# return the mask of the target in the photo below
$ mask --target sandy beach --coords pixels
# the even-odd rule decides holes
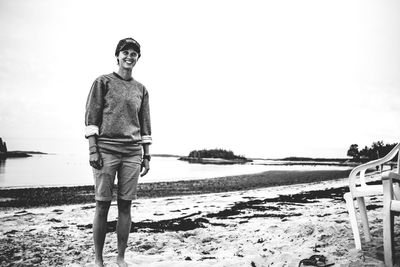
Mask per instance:
[[[346,174],[340,173],[306,172],[277,172],[193,181],[141,185],[141,195],[132,205],[132,227],[126,257],[131,266],[155,267],[208,266],[298,266],[300,261],[313,255],[324,255],[331,266],[383,266],[382,215],[381,197],[371,198],[367,203],[373,241],[368,244],[363,243],[363,251],[356,251],[343,197],[344,192],[348,191]],[[50,188],[42,190],[40,194],[31,189],[19,189],[27,191],[0,190],[1,206],[0,211],[0,266],[89,266],[93,259],[92,224],[94,205],[90,187],[54,190],[64,192],[64,203],[54,201],[56,194]],[[115,266],[116,248],[116,236],[115,231],[117,215],[116,203],[113,202],[108,219],[108,231],[105,247],[106,266]],[[54,197],[48,201],[41,200],[38,195]],[[179,193],[179,187],[186,185],[186,189]],[[37,203],[31,200],[39,198]]]

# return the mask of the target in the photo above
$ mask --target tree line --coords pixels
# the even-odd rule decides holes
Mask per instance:
[[[383,141],[378,141],[372,143],[371,147],[366,146],[360,150],[357,144],[352,144],[348,150],[347,152],[347,156],[352,157],[354,161],[369,161],[384,157],[386,155],[396,146],[396,143],[392,144],[386,144],[385,145]],[[396,157],[392,160],[397,160],[397,155]]]
[[[204,149],[202,150],[194,150],[190,152],[188,157],[193,158],[219,158],[231,160],[248,160],[243,156],[239,156],[234,154],[232,151],[223,149]]]
[[[0,152],[7,153],[7,147],[6,142],[3,142],[2,138],[0,138]]]

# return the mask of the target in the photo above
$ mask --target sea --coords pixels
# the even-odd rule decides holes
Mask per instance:
[[[25,158],[11,158],[0,161],[0,188],[31,187],[45,187],[66,186],[93,185],[93,177],[88,155],[74,154],[43,154]],[[256,160],[250,163],[229,165],[190,163],[181,160],[177,157],[161,157],[153,156],[151,162],[151,169],[147,175],[139,179],[139,183],[145,183],[213,178],[246,174],[258,173],[271,170],[342,170],[349,169],[349,167],[340,166],[318,165],[297,165],[293,166],[285,165],[284,163],[276,165],[277,161],[267,160]]]

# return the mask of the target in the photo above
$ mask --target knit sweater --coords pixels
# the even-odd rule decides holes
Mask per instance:
[[[94,82],[87,98],[85,119],[86,131],[85,136],[88,137],[93,135],[97,135],[98,143],[103,144],[129,145],[148,144],[152,144],[150,119],[149,98],[148,92],[142,84],[133,79],[125,80],[116,73],[104,75],[97,78]]]

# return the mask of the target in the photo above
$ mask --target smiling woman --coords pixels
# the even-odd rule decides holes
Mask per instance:
[[[124,65],[124,68],[132,68],[136,63],[138,59],[139,55],[137,52],[132,49],[130,49],[121,52],[117,59],[118,64]]]
[[[93,168],[95,187],[96,211],[93,226],[93,233],[95,249],[95,266],[100,267],[104,266],[103,261],[103,249],[106,233],[107,216],[113,196],[113,188],[116,173],[118,177],[118,247],[117,264],[121,267],[127,266],[124,257],[131,225],[131,201],[136,198],[138,181],[141,170],[141,176],[146,175],[150,168],[149,163],[150,159],[149,148],[151,141],[151,132],[148,93],[145,87],[132,78],[132,70],[140,57],[140,44],[132,38],[126,38],[119,41],[115,51],[118,67],[118,72],[100,76],[94,81],[87,100],[85,121],[86,127],[86,136],[89,141],[90,164]]]
[[[130,38],[128,38],[121,40],[118,44],[115,53],[116,58],[117,56],[117,63],[120,67],[120,69],[121,73],[126,71],[122,71],[125,69],[131,70],[135,65],[141,54],[140,51],[140,46],[134,39]],[[129,75],[128,79],[132,77]]]

